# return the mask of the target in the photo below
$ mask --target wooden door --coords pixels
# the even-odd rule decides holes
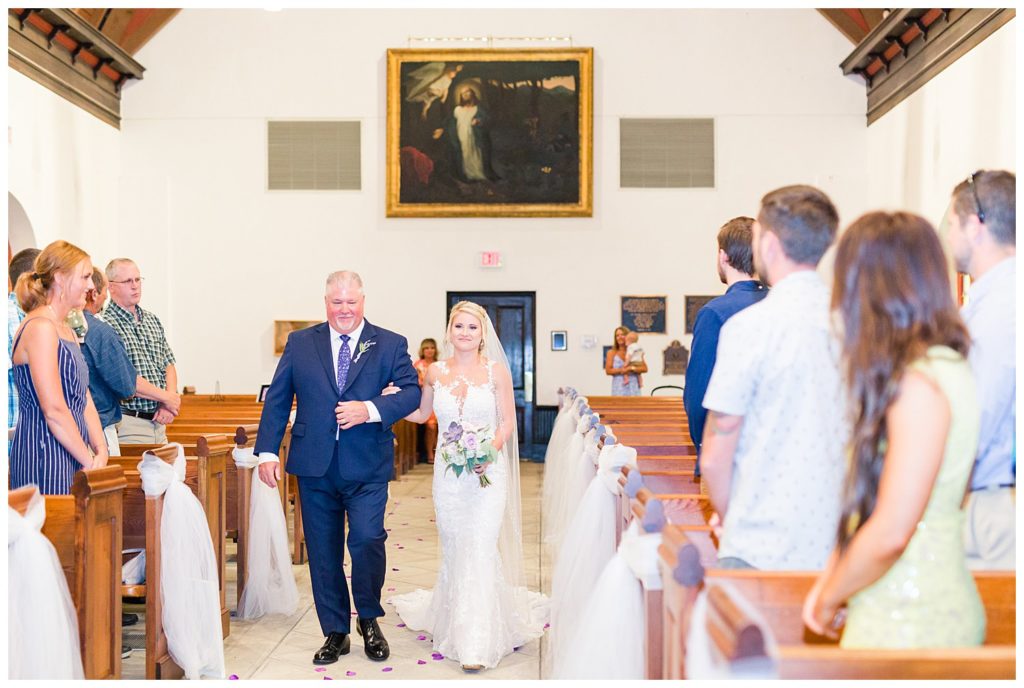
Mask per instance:
[[[535,292],[461,292],[448,292],[446,315],[457,302],[465,300],[474,302],[487,310],[509,362],[512,377],[517,417],[519,447],[532,443],[533,434],[535,387],[534,371],[535,355]]]

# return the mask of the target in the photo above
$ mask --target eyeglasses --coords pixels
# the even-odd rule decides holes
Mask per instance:
[[[981,223],[985,223],[985,214],[980,202],[980,198],[978,194],[977,187],[975,181],[975,177],[981,174],[981,170],[972,173],[968,178],[967,181],[971,189],[976,205],[978,218]]]
[[[133,285],[141,285],[145,278],[140,277],[136,278],[123,280],[110,280],[110,283],[114,284]]]

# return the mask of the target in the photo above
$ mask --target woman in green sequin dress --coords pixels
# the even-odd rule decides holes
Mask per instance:
[[[962,501],[976,454],[980,416],[972,373],[966,360],[970,338],[953,301],[946,260],[936,232],[926,220],[912,214],[875,212],[861,217],[842,236],[836,256],[832,303],[843,323],[843,357],[853,423],[850,460],[837,548],[804,605],[804,622],[815,632],[836,638],[846,618],[840,644],[850,648],[907,648],[976,646],[984,641],[985,614],[964,553]]]

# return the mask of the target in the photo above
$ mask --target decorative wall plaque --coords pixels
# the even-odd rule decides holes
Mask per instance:
[[[666,334],[666,296],[621,296],[621,321],[622,325],[637,333],[649,333]]]
[[[291,320],[274,320],[274,355],[279,355],[283,354],[287,339],[291,332],[311,327],[318,324],[323,321]]]
[[[685,375],[686,369],[688,364],[689,350],[678,340],[673,340],[669,346],[663,352],[664,360],[663,375]]]
[[[689,295],[685,297],[685,334],[693,334],[693,327],[699,310],[707,303],[713,299],[718,297],[718,295],[713,295],[691,296]]]

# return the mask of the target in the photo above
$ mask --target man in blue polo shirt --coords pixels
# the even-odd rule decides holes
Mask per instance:
[[[700,476],[699,458],[706,415],[702,403],[715,364],[720,330],[727,320],[740,311],[764,298],[769,291],[754,276],[752,245],[752,227],[755,219],[748,217],[737,217],[727,222],[719,231],[717,239],[719,248],[717,262],[719,278],[728,287],[725,294],[708,302],[697,314],[694,325],[690,356],[685,377],[684,404],[688,418],[690,435],[697,449],[698,455],[695,475]]]

